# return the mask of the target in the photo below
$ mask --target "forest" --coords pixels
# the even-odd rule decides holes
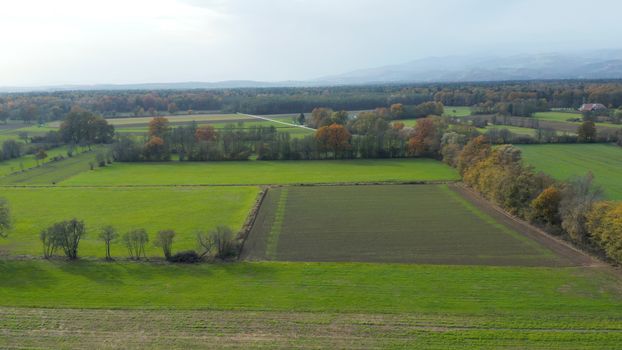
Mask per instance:
[[[590,102],[599,103],[614,109],[622,106],[622,83],[618,80],[606,81],[534,81],[522,82],[442,83],[395,85],[310,87],[254,88],[199,90],[109,91],[71,91],[12,93],[0,94],[0,122],[8,119],[19,120],[29,123],[62,120],[74,105],[100,114],[105,117],[148,116],[167,114],[191,114],[197,111],[239,112],[254,114],[271,114],[308,112],[319,105],[337,110],[360,110],[389,107],[393,104],[416,105],[426,102],[440,102],[446,106],[472,106],[475,113],[486,114],[497,113],[513,116],[530,116],[536,112],[556,108],[578,108],[581,104]]]

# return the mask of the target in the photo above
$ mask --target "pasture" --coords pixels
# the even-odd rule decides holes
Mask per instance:
[[[245,121],[239,120],[234,122],[210,121],[209,122],[203,121],[197,123],[197,125],[202,126],[209,125],[217,129],[231,128],[235,130],[247,131],[253,127],[268,127],[273,126],[280,132],[285,132],[289,133],[291,137],[303,137],[307,135],[313,135],[313,131],[293,126],[288,126],[275,122],[264,120],[254,119]],[[148,131],[148,126],[132,125],[122,125],[115,128],[116,132],[123,134],[146,134]],[[285,120],[285,122],[290,122],[289,120]]]
[[[459,176],[456,170],[436,160],[419,158],[414,159],[352,160],[300,161],[242,161],[220,162],[176,162],[154,163],[115,163],[110,166],[80,173],[62,182],[61,185],[72,186],[156,185],[209,185],[258,184],[330,183],[357,182],[381,182],[458,180]]]
[[[337,186],[285,187],[270,189],[261,207],[254,226],[244,247],[244,255],[250,259],[266,259],[290,261],[345,261],[425,263],[548,266],[572,264],[543,246],[497,221],[476,207],[447,185],[396,185],[392,186]]]
[[[513,133],[518,135],[535,136],[536,134],[536,129],[528,128],[524,127],[520,127],[505,125],[489,125],[484,128],[477,128],[478,131],[483,134],[490,130],[498,130],[505,129]]]
[[[68,220],[75,217],[85,221],[87,228],[87,235],[80,243],[79,255],[85,257],[104,257],[104,245],[98,238],[99,230],[105,225],[112,225],[118,229],[121,234],[131,229],[145,228],[153,239],[158,230],[173,229],[176,233],[174,250],[196,249],[196,229],[210,230],[219,225],[228,225],[236,232],[241,228],[259,191],[257,187],[220,187],[114,188],[8,188],[2,188],[2,196],[10,202],[14,218],[14,227],[7,239],[0,239],[0,251],[4,255],[42,255],[42,246],[38,236],[41,230],[60,220]],[[117,257],[128,257],[125,248],[120,241],[112,245],[113,255]],[[149,244],[147,248],[147,256],[162,256],[161,250]]]
[[[582,114],[578,112],[575,113],[571,112],[565,112],[551,111],[549,112],[537,112],[534,114],[534,118],[541,120],[555,121],[562,122],[568,122],[569,119],[582,119]]]
[[[28,185],[53,185],[82,172],[89,171],[91,163],[95,164],[96,151],[101,148],[95,147],[94,150],[77,154],[72,157],[66,157],[59,161],[51,162],[47,162],[37,166],[32,156],[25,156],[4,162],[0,162],[0,167],[7,175],[0,177],[0,186],[11,186],[15,185],[19,186]],[[62,148],[51,150],[48,154],[66,155],[66,150]],[[25,167],[25,171],[20,171],[21,164],[31,165],[31,169]]]
[[[585,176],[589,170],[594,174],[596,183],[604,189],[605,196],[609,199],[622,200],[622,181],[619,180],[622,173],[622,148],[613,145],[599,144],[551,144],[549,145],[520,145],[519,148],[523,151],[523,160],[532,165],[538,170],[548,174],[556,179],[563,180],[576,176]]]
[[[187,124],[196,121],[197,123],[206,122],[236,122],[240,120],[252,119],[245,116],[234,114],[196,114],[194,115],[185,115],[165,116],[171,125],[182,124]],[[108,123],[116,127],[131,126],[147,126],[154,117],[148,116],[150,117],[139,117],[117,118],[107,118]],[[50,125],[58,127],[59,123]]]
[[[444,111],[443,115],[445,116],[454,117],[461,117],[470,116],[471,114],[471,107],[469,106],[444,106]]]
[[[414,344],[429,348],[449,349],[482,348],[592,349],[615,348],[622,340],[622,286],[619,278],[604,270],[593,268],[504,267],[395,264],[248,262],[232,264],[184,266],[130,263],[21,261],[1,261],[0,266],[0,327],[0,347],[10,347],[15,344],[50,347],[92,346],[97,347],[202,348],[206,346],[279,347],[293,348],[310,347],[395,347],[410,348]]]
[[[35,167],[39,165],[43,164],[51,158],[58,156],[67,157],[67,147],[58,147],[52,149],[46,150],[47,158],[41,161],[37,161],[37,160],[33,154],[28,155],[24,155],[18,158],[2,161],[0,161],[0,177],[4,176],[21,171],[23,169],[27,169]]]

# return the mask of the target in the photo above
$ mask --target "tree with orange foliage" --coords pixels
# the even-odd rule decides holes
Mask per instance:
[[[392,129],[397,131],[402,130],[405,126],[406,125],[402,122],[396,122],[392,123]]]
[[[321,149],[332,152],[335,159],[344,151],[350,148],[351,133],[342,125],[336,124],[331,124],[333,125],[320,127],[315,133],[315,137],[320,146]]]
[[[169,134],[171,129],[170,124],[168,119],[164,117],[154,117],[149,123],[149,137],[157,137],[163,140],[167,138]]]
[[[485,136],[480,135],[467,143],[460,154],[457,163],[457,167],[461,175],[464,175],[465,171],[471,166],[475,165],[477,162],[486,158],[491,154],[492,148],[490,144],[487,140]]]
[[[156,161],[169,160],[170,158],[170,154],[167,148],[163,139],[157,136],[152,136],[145,144],[143,151],[144,157],[147,160],[152,160]]]
[[[214,127],[210,125],[206,125],[208,126],[201,126],[196,129],[195,134],[195,139],[198,141],[203,141],[207,142],[215,140],[217,135],[216,131]]]
[[[418,119],[415,127],[415,131],[413,135],[409,140],[408,145],[408,150],[409,154],[414,156],[429,155],[437,155],[440,148],[440,140],[441,136],[439,130],[441,121],[436,118],[421,118],[423,119]]]
[[[401,119],[404,113],[404,108],[403,104],[399,103],[395,103],[390,106],[390,112],[393,118],[396,119]]]

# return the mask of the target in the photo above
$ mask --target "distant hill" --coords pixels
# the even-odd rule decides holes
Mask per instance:
[[[527,54],[508,56],[465,56],[431,57],[412,61],[404,64],[392,65],[354,71],[342,74],[324,77],[315,81],[327,84],[356,84],[379,83],[420,82],[455,82],[521,80],[560,79],[617,79],[622,78],[622,50],[596,50],[570,54],[562,53]]]
[[[306,81],[285,81],[273,82],[242,80],[236,80],[216,82],[187,82],[165,83],[125,84],[67,85],[28,87],[0,87],[0,92],[55,91],[86,90],[175,90],[276,87],[293,87],[370,84],[405,83],[497,81],[520,80],[581,79],[622,79],[622,49],[618,50],[596,50],[573,53],[558,53],[526,54],[507,56],[491,55],[487,56],[481,55],[437,57],[430,57],[416,60],[406,63],[353,71]]]
[[[179,90],[202,89],[217,89],[240,88],[276,87],[295,86],[319,85],[317,83],[294,81],[267,82],[244,80],[230,80],[232,81],[210,82],[186,82],[164,83],[123,84],[99,84],[87,85],[83,84],[69,85],[38,86],[30,87],[0,87],[0,92],[18,92],[41,91],[71,91],[118,90]]]

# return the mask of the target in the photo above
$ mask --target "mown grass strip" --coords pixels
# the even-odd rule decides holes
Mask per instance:
[[[272,227],[267,238],[266,256],[271,259],[276,259],[277,255],[278,241],[282,230],[283,222],[285,217],[286,205],[288,193],[288,188],[282,188],[280,194],[278,202]]]

